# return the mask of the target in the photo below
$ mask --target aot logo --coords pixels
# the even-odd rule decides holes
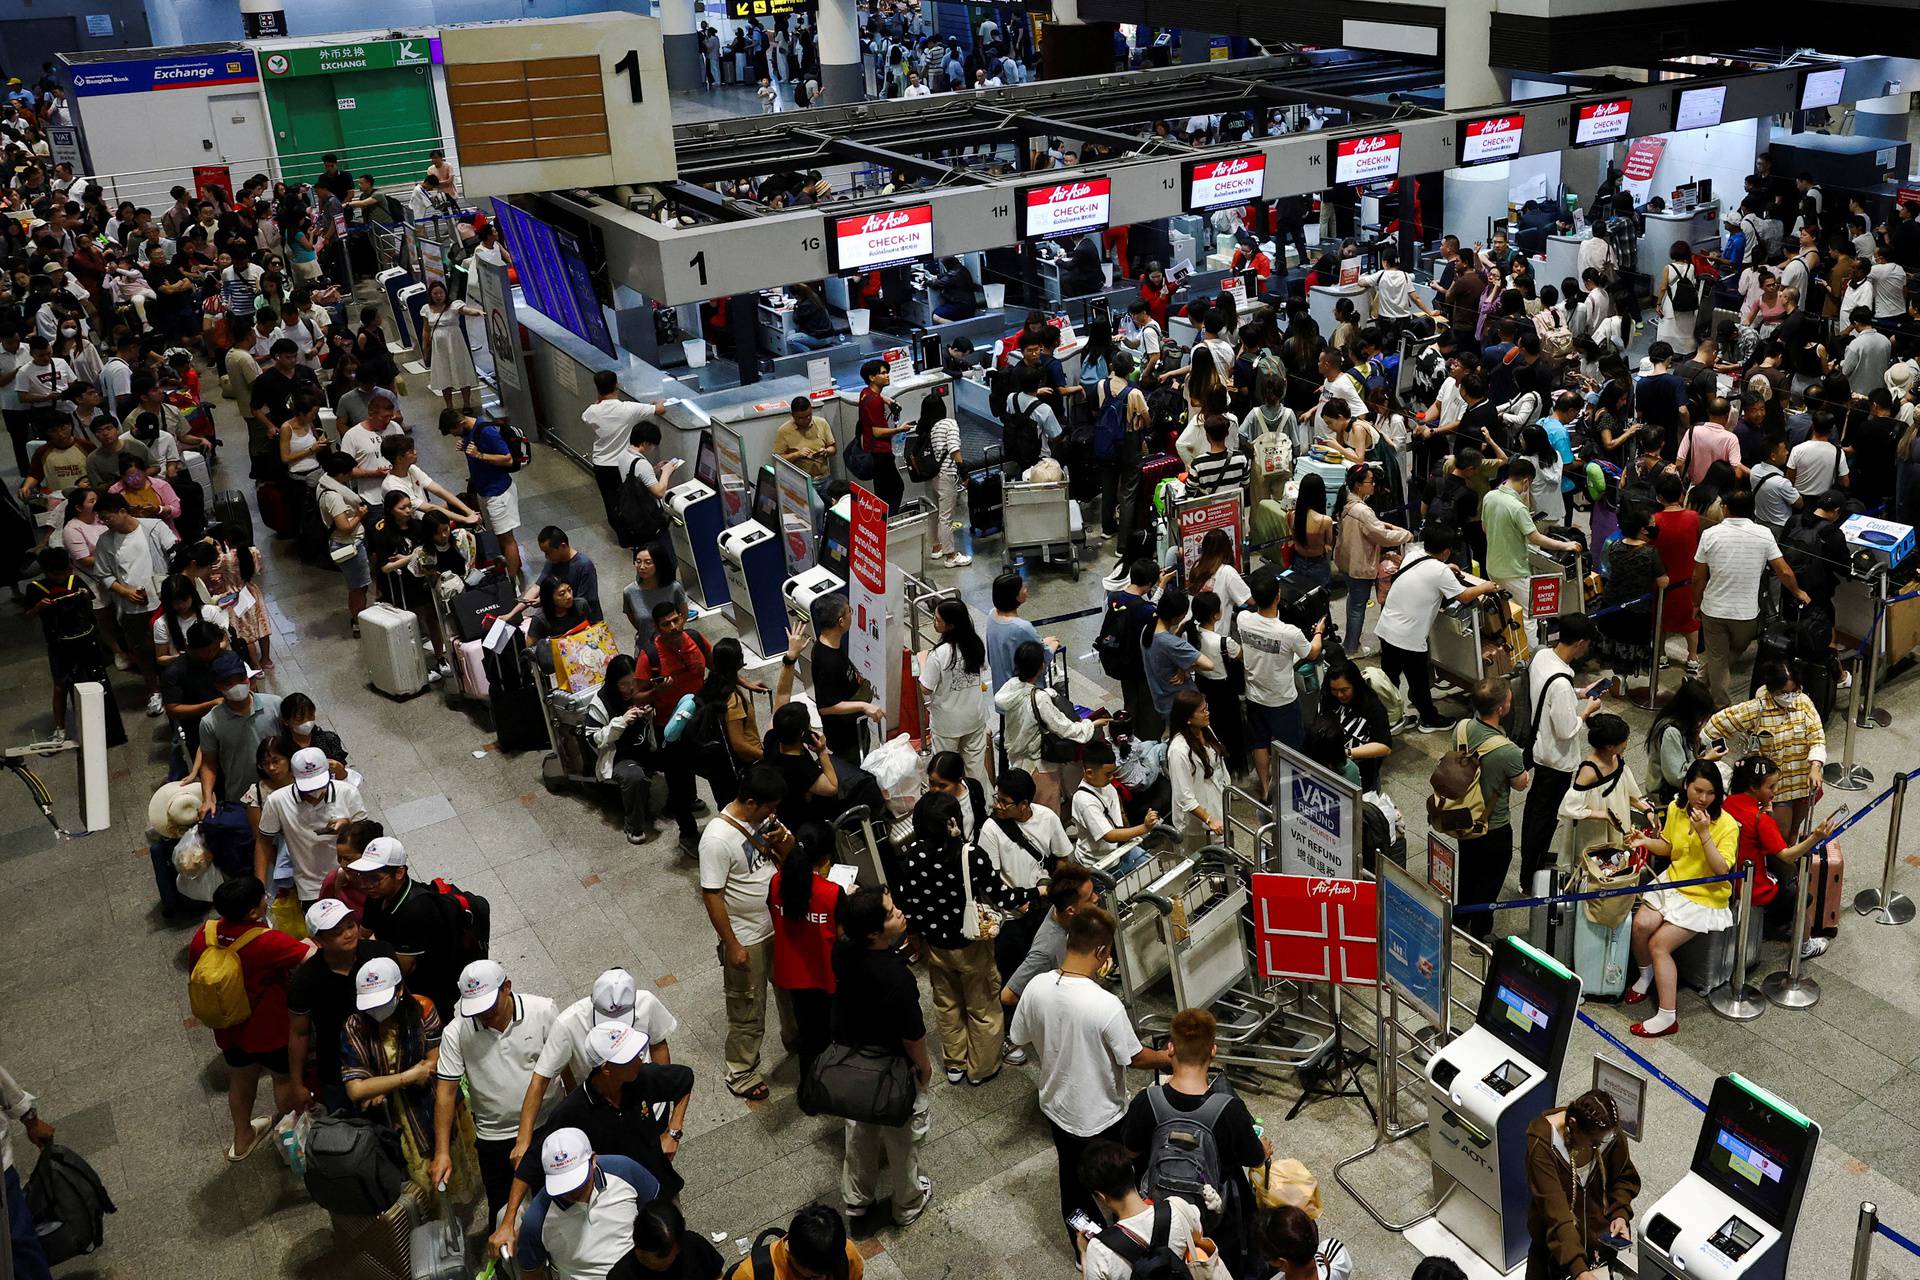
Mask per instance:
[[[1292,781],[1292,806],[1295,812],[1326,832],[1330,836],[1337,838],[1340,832],[1341,802],[1337,794],[1316,780],[1303,774],[1296,773]]]

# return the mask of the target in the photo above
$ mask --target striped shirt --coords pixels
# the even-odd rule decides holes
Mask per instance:
[[[1251,467],[1245,456],[1234,450],[1226,450],[1216,453],[1202,453],[1194,461],[1189,471],[1188,489],[1204,493],[1218,490],[1244,488],[1250,478]]]

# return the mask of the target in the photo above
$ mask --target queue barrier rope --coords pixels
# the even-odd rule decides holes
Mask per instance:
[[[1527,909],[1538,906],[1572,903],[1621,896],[1643,894],[1656,889],[1669,889],[1716,883],[1737,882],[1749,873],[1744,867],[1724,874],[1680,881],[1652,881],[1642,884],[1615,888],[1541,897],[1530,897],[1475,904],[1457,905],[1452,909],[1454,915],[1491,913],[1498,910]]]
[[[1882,1235],[1911,1254],[1920,1257],[1920,1245],[1899,1231],[1886,1225],[1885,1223],[1876,1221],[1874,1229],[1876,1234]]]
[[[1703,1114],[1706,1110],[1706,1103],[1632,1047],[1626,1043],[1583,1011],[1578,1011],[1577,1016],[1579,1021],[1597,1034],[1653,1079],[1664,1085],[1681,1097]]]

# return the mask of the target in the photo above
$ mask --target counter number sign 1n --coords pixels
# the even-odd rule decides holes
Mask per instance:
[[[1334,140],[1330,145],[1334,183],[1342,185],[1354,185],[1389,180],[1398,177],[1403,136],[1397,130]]]

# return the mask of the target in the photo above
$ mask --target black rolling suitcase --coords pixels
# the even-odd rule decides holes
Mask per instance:
[[[539,700],[543,695],[544,677],[532,662],[519,635],[511,636],[503,652],[484,649],[482,659],[489,689],[488,695],[498,747],[503,751],[520,751],[546,748],[551,743]]]
[[[997,535],[1002,532],[1004,525],[1004,483],[1002,450],[997,446],[988,448],[978,464],[964,473],[964,481],[969,523],[972,534],[977,537]]]
[[[249,545],[254,545],[252,514],[241,491],[230,489],[216,492],[213,498],[212,517],[215,522],[241,531],[244,536],[242,540]]]

